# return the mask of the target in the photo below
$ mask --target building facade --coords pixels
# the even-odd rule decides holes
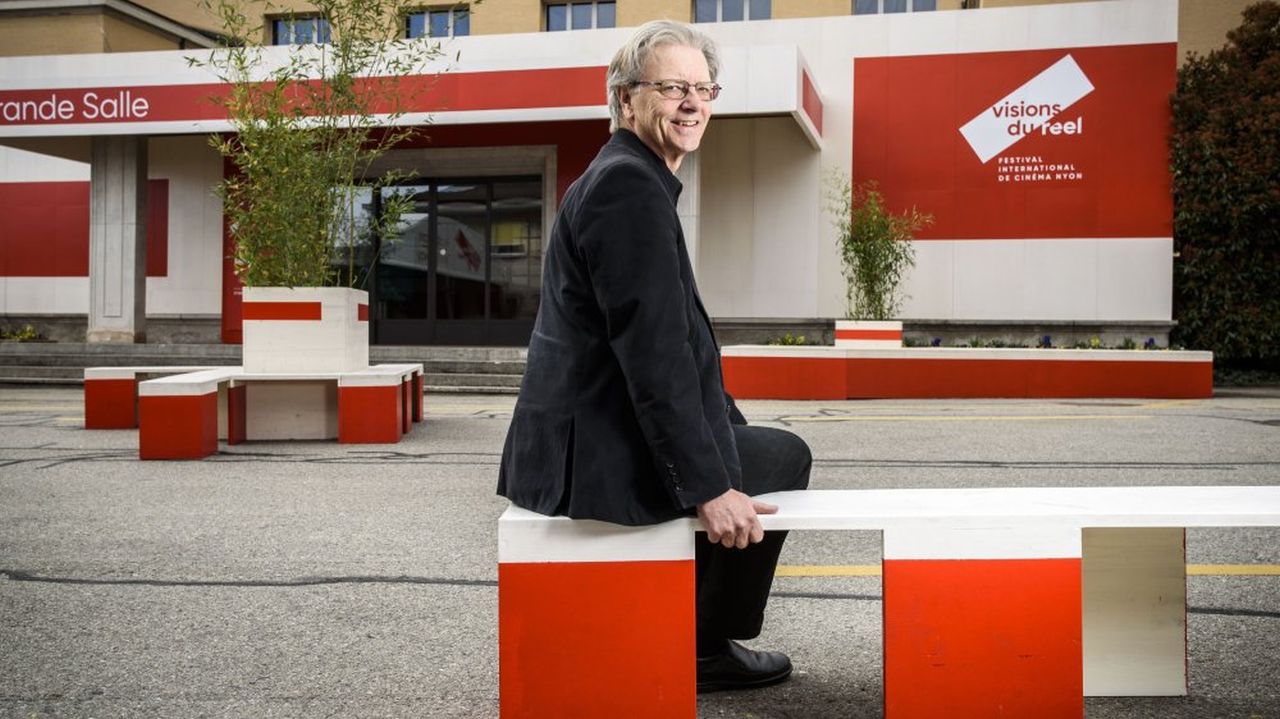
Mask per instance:
[[[699,21],[724,49],[723,92],[702,148],[682,166],[681,213],[704,300],[717,321],[794,322],[843,314],[844,293],[833,227],[824,210],[825,176],[835,169],[878,184],[893,207],[916,206],[936,219],[916,243],[917,265],[907,281],[904,320],[936,326],[1124,326],[1136,336],[1165,336],[1171,323],[1172,217],[1167,151],[1168,101],[1180,57],[1219,45],[1245,4],[1134,0],[1044,3],[951,0],[542,2],[538,0],[489,0],[477,6],[431,6],[404,22],[406,36],[445,37],[451,60],[409,119],[431,124],[424,140],[392,151],[385,161],[416,176],[397,191],[411,193],[416,205],[400,241],[382,250],[368,267],[373,342],[385,344],[524,344],[537,308],[542,250],[559,199],[608,137],[603,68],[634,25],[659,16]],[[89,327],[146,324],[131,313],[213,327],[223,341],[238,341],[239,301],[215,186],[226,168],[207,138],[230,127],[203,98],[212,79],[185,59],[213,42],[213,25],[189,4],[175,0],[68,2],[62,15],[46,12],[58,2],[0,3],[0,42],[20,24],[27,43],[1,43],[13,56],[0,61],[0,317],[88,320]],[[146,200],[133,224],[145,227],[145,252],[111,241],[104,206],[117,201],[130,171]],[[323,40],[324,29],[299,2],[297,16],[264,16],[264,38],[282,63],[293,42]],[[122,39],[149,32],[164,48]],[[72,22],[81,34],[34,30]],[[369,196],[362,209],[377,211],[378,198]]]

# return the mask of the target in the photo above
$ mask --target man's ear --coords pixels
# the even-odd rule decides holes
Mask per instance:
[[[631,87],[623,86],[616,89],[619,97],[623,118],[629,121],[634,117],[635,113],[632,103]]]

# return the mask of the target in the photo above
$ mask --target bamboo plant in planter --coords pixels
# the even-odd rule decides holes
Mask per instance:
[[[442,54],[440,43],[423,39],[398,40],[407,13],[419,6],[404,0],[314,0],[315,14],[329,24],[331,41],[284,47],[264,47],[267,30],[248,15],[242,0],[203,0],[203,6],[220,20],[225,38],[222,47],[188,62],[209,69],[227,88],[219,97],[234,131],[210,140],[227,162],[227,174],[217,187],[234,247],[234,269],[243,286],[243,365],[248,372],[338,372],[368,367],[368,295],[364,288],[373,250],[395,240],[403,213],[411,208],[412,198],[390,192],[377,215],[364,211],[369,198],[405,176],[394,172],[369,177],[372,163],[417,130],[398,126],[416,83],[405,83]],[[275,15],[269,6],[266,15],[291,20],[288,12]]]
[[[902,343],[902,322],[895,319],[901,305],[900,285],[905,275],[914,265],[914,250],[912,244],[915,233],[932,222],[932,217],[913,208],[900,214],[891,213],[873,181],[854,185],[849,176],[841,171],[830,173],[827,182],[828,197],[827,207],[837,231],[842,263],[842,273],[846,281],[846,319],[836,321],[835,345],[839,347],[862,348],[900,347]]]

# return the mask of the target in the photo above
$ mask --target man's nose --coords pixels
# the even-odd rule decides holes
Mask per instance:
[[[696,88],[690,87],[681,105],[681,109],[688,109],[694,111],[700,110],[701,106],[707,102],[701,99]]]

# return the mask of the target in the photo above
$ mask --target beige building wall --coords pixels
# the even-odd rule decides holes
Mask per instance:
[[[0,13],[0,56],[174,49],[178,46],[177,40],[156,29],[151,29],[99,9],[84,11]],[[1205,54],[1224,45],[1227,31],[1239,25],[1243,9],[1254,0],[1182,0],[1179,4],[1179,63],[1192,53]],[[471,32],[475,35],[540,32],[543,28],[544,0],[486,0],[472,5]],[[692,18],[692,0],[617,0],[617,25],[631,28],[653,19],[665,18],[689,22]],[[216,18],[191,0],[131,0],[136,4],[183,25],[217,33],[220,25]],[[773,0],[773,17],[779,19],[849,15],[853,0]],[[1084,0],[981,0],[981,8],[990,8],[1088,1]],[[315,9],[310,0],[274,0],[273,6],[302,13]],[[936,0],[939,11],[959,9],[963,0]],[[258,8],[255,14],[265,19],[265,3],[260,0],[244,0],[245,7]],[[422,2],[423,9],[455,6],[448,2]],[[263,38],[270,41],[270,23],[263,23]],[[56,23],[57,32],[50,31],[51,23]]]
[[[471,8],[471,34],[482,35],[537,32],[542,30],[543,5],[541,0],[486,0],[478,4],[473,4]]]
[[[30,15],[0,16],[0,55],[15,56],[50,54],[99,53],[104,51],[102,16],[100,12],[79,12],[75,13],[61,13],[51,17]],[[56,24],[57,32],[49,31]]]
[[[777,19],[819,17],[845,15],[851,14],[852,0],[772,0],[772,18]]]
[[[1180,66],[1192,52],[1202,56],[1225,45],[1227,32],[1239,26],[1243,20],[1242,15],[1244,9],[1257,0],[1181,0],[1179,7],[1179,50],[1178,61]]]
[[[159,34],[153,29],[148,28],[130,20],[110,15],[106,15],[101,17],[103,52],[127,52],[182,49],[180,43],[171,36]]]
[[[220,24],[213,15],[200,7],[200,3],[193,0],[131,0],[136,4],[142,6],[181,24],[203,30],[216,32],[219,28]]]
[[[692,22],[692,0],[618,0],[617,11],[617,26],[622,27],[633,27],[641,25],[649,20],[662,19],[667,19],[685,22]]]

